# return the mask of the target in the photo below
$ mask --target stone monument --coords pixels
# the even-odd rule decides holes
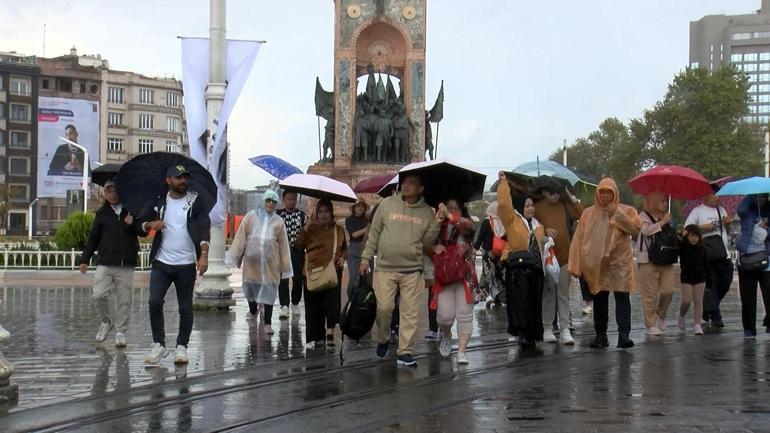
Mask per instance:
[[[316,113],[319,117],[319,162],[310,167],[308,172],[328,176],[353,185],[365,178],[388,172],[394,172],[407,163],[425,160],[427,119],[425,104],[426,0],[335,0],[334,77],[333,91],[326,91],[317,79],[315,93]],[[366,85],[366,90],[359,94],[359,82]],[[398,92],[392,81],[398,81]],[[325,125],[321,125],[320,118],[325,119]]]

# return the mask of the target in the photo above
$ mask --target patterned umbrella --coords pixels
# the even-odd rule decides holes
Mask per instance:
[[[281,180],[293,174],[302,174],[301,170],[293,165],[282,159],[272,155],[260,155],[249,159],[253,164],[261,168],[273,176]]]

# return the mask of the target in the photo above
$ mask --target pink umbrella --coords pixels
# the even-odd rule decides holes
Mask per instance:
[[[357,197],[354,191],[346,184],[324,176],[309,174],[293,174],[280,181],[279,186],[285,190],[294,192],[318,199],[327,199],[333,201],[340,201],[353,203],[357,201]]]

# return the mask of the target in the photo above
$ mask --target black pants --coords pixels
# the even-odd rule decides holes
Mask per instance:
[[[514,336],[518,336],[526,343],[532,343],[543,340],[542,309],[542,302],[544,278],[542,268],[527,269],[506,267],[506,296],[507,300],[506,309],[508,321],[508,333]]]
[[[734,267],[732,261],[728,259],[709,261],[709,272],[704,295],[704,306],[703,321],[716,320],[722,320],[720,309],[720,304],[722,300],[729,291],[734,275]]]
[[[265,325],[271,325],[272,321],[273,305],[263,304],[263,312],[264,310],[263,318]],[[248,301],[249,309],[251,314],[254,315],[258,313],[259,304],[255,302]]]
[[[437,311],[430,308],[432,293],[428,297],[428,312],[429,330],[433,332],[438,332]]]
[[[766,313],[770,312],[770,272],[760,271],[739,271],[739,289],[741,301],[741,308],[743,327],[744,330],[756,332],[757,287],[759,285]],[[766,314],[763,322],[763,326],[767,327],[770,323]]]
[[[163,307],[166,294],[172,282],[175,286],[180,319],[177,340],[177,344],[187,347],[193,324],[193,291],[196,278],[196,264],[172,266],[155,260],[152,265],[150,279],[149,313],[154,343],[159,343],[165,347],[165,333]]]
[[[331,289],[319,292],[312,293],[305,289],[305,304],[306,340],[309,343],[315,341],[324,341],[327,329],[333,329],[339,322],[341,307],[341,288],[340,284],[342,275],[341,269],[337,271],[338,281],[337,286]]]
[[[589,302],[593,301],[593,295],[590,291],[587,281],[586,281],[581,277],[579,280],[580,287],[582,299],[585,302]]]
[[[630,333],[631,323],[631,317],[630,298],[629,293],[617,292],[613,292],[615,300],[615,314],[619,333],[627,335]],[[609,291],[603,291],[593,296],[593,301],[594,327],[597,335],[606,334],[608,327]]]
[[[304,251],[292,248],[290,249],[291,261],[294,275],[291,292],[291,301],[289,294],[289,279],[282,279],[279,285],[279,302],[281,306],[289,306],[290,300],[293,305],[298,305],[301,301],[305,279],[303,274],[304,270],[304,265],[305,255]]]

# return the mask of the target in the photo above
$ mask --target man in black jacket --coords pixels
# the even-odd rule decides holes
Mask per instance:
[[[136,267],[139,245],[137,237],[145,235],[139,224],[127,210],[122,207],[116,192],[115,182],[107,181],[103,193],[106,202],[96,213],[87,242],[79,263],[79,271],[85,274],[94,252],[98,252],[97,265],[93,290],[93,297],[102,322],[96,336],[96,343],[102,343],[111,329],[116,328],[115,347],[125,347],[132,297],[134,268]]]
[[[163,311],[164,298],[172,282],[174,284],[177,296],[180,320],[174,364],[188,364],[187,347],[193,324],[193,291],[196,278],[196,265],[199,274],[203,275],[207,271],[210,228],[210,221],[208,212],[197,198],[197,193],[188,189],[190,174],[183,165],[176,165],[168,168],[165,181],[168,187],[168,194],[158,199],[155,218],[142,224],[142,230],[156,230],[150,255],[151,264],[149,309],[153,340],[152,350],[145,356],[145,367],[157,367],[168,353],[165,347],[165,335]]]

